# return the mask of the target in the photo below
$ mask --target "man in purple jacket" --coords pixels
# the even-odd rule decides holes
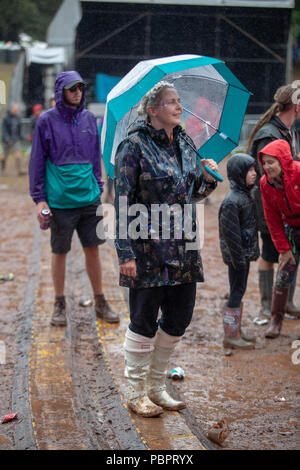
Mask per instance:
[[[102,275],[98,247],[104,240],[97,238],[96,227],[102,217],[96,215],[102,190],[99,139],[95,116],[85,108],[85,85],[80,75],[75,70],[59,73],[55,83],[55,96],[56,106],[42,114],[37,122],[34,134],[29,168],[30,194],[37,207],[37,216],[39,223],[43,221],[41,213],[42,209],[50,209],[51,213],[50,223],[52,256],[52,273],[55,295],[54,309],[51,324],[58,326],[66,326],[66,305],[64,293],[66,254],[71,249],[72,233],[76,230],[84,250],[87,271],[95,297],[95,311],[97,316],[111,323],[119,322],[119,317],[109,306],[102,292]]]

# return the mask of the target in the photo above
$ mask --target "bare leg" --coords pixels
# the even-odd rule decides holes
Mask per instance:
[[[94,247],[83,248],[85,254],[86,266],[86,270],[92,286],[93,291],[95,295],[102,294],[102,272],[98,246]]]
[[[259,270],[265,271],[272,270],[273,268],[273,263],[266,261],[262,258],[260,258],[259,261]]]
[[[95,310],[96,316],[110,323],[116,323],[120,322],[118,314],[111,309],[105,298],[103,294],[102,287],[102,271],[98,247],[94,247],[84,248],[84,251],[86,259],[86,270],[90,280],[94,294],[95,300]]]
[[[64,294],[65,273],[66,267],[66,254],[54,254],[53,252],[52,257],[52,275],[53,283],[55,294],[55,296],[63,296]]]

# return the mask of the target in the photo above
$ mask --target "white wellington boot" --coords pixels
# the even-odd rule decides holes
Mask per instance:
[[[152,417],[159,416],[163,411],[163,409],[155,404],[148,398],[146,388],[146,380],[149,368],[150,353],[132,352],[125,351],[125,365],[126,363],[125,375],[128,379],[127,402],[128,407],[135,413],[144,417]]]
[[[152,354],[151,354],[149,374],[147,384],[148,396],[152,402],[167,410],[175,411],[186,408],[186,404],[182,401],[178,401],[172,398],[166,390],[166,371],[169,359],[175,347],[169,348],[165,348],[155,345]]]
[[[124,349],[125,351],[125,376],[128,380],[127,399],[128,408],[137,414],[146,417],[150,417],[159,416],[163,411],[163,409],[152,402],[147,395],[146,384],[147,376],[149,371],[150,357],[151,352],[153,349],[154,338],[150,338],[134,333],[128,327],[125,337]]]

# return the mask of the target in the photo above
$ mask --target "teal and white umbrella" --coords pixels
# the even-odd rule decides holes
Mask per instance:
[[[209,57],[194,55],[179,55],[168,57],[141,61],[127,74],[120,81],[108,94],[101,136],[101,146],[106,172],[110,177],[114,178],[114,164],[116,151],[119,143],[127,137],[128,133],[138,119],[137,109],[143,96],[156,84],[162,80],[173,83],[180,97],[183,108],[182,125],[194,141],[200,158],[212,158],[218,163],[238,145],[241,129],[249,98],[250,93],[221,60]]]

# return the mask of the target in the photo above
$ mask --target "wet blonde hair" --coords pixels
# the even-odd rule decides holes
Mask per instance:
[[[250,135],[248,140],[246,149],[246,153],[249,153],[250,148],[253,140],[256,134],[265,124],[269,123],[272,117],[278,113],[288,111],[293,106],[292,97],[293,94],[298,87],[293,87],[289,84],[281,87],[277,89],[273,98],[275,102],[271,106],[263,115],[259,120],[253,129]]]
[[[173,84],[169,82],[165,81],[161,81],[155,85],[152,89],[148,91],[146,95],[143,97],[137,110],[138,115],[144,118],[150,123],[150,117],[147,110],[148,107],[153,107],[158,106],[161,98],[162,93],[167,89],[172,89],[170,90],[177,92]]]

